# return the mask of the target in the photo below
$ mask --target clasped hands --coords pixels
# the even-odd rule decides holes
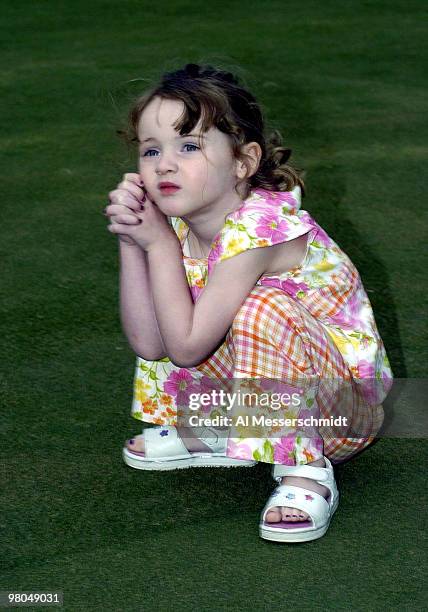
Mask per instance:
[[[116,189],[109,193],[110,204],[104,210],[104,215],[109,217],[111,224],[106,227],[112,233],[117,234],[120,240],[128,244],[138,246],[145,251],[149,251],[155,246],[162,245],[165,241],[178,240],[174,231],[168,223],[167,216],[160,211],[155,202],[152,201],[144,190],[139,174],[135,173],[126,173]]]

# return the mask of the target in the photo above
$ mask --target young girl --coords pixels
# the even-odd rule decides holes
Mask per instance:
[[[130,172],[109,196],[111,204],[104,210],[110,219],[109,231],[118,235],[120,254],[120,304],[123,329],[137,357],[132,414],[139,420],[157,424],[127,442],[123,452],[125,463],[137,469],[163,470],[199,466],[253,466],[259,461],[272,464],[272,476],[278,484],[262,512],[259,531],[262,538],[283,542],[303,542],[323,536],[339,503],[332,464],[343,462],[372,443],[383,422],[382,403],[391,385],[392,373],[360,276],[349,258],[300,205],[305,186],[297,171],[287,163],[291,151],[282,148],[279,133],[265,137],[263,115],[255,99],[232,74],[210,66],[189,65],[164,75],[159,84],[137,100],[131,110],[126,138],[139,143],[138,175]],[[263,394],[277,402],[256,405],[255,412],[245,397],[261,398]]]

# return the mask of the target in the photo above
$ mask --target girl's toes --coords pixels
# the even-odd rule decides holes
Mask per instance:
[[[137,448],[136,441],[133,437],[132,439],[128,439],[126,442],[126,446],[128,450],[134,451],[138,450]]]
[[[132,451],[143,452],[144,452],[144,434],[139,434],[141,435],[137,435],[130,439],[126,441],[127,448]]]
[[[293,522],[304,521],[308,519],[308,514],[296,508],[282,507],[281,512],[283,521]]]
[[[274,507],[267,512],[265,519],[268,522],[280,522],[281,520],[281,515],[280,508],[278,507]]]
[[[291,522],[295,522],[297,517],[295,515],[295,509],[293,508],[287,507],[283,507],[281,508],[282,520],[284,521]]]

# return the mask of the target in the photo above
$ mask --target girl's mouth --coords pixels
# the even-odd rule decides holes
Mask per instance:
[[[164,195],[171,195],[177,192],[180,188],[181,187],[166,186],[168,187],[161,187],[160,190],[163,196]]]

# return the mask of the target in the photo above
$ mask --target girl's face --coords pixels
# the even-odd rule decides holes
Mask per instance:
[[[232,197],[237,198],[234,188],[241,175],[237,175],[238,162],[233,157],[228,136],[216,128],[211,128],[203,134],[200,133],[200,120],[191,133],[192,135],[182,136],[173,128],[173,124],[181,115],[184,109],[184,102],[177,100],[163,99],[156,97],[147,106],[141,115],[138,126],[139,148],[139,174],[150,197],[165,215],[190,218],[192,214],[209,208],[223,210]],[[179,186],[177,191],[162,191],[159,186],[163,182],[169,182]],[[198,141],[199,133],[202,139],[204,151],[200,148]]]

